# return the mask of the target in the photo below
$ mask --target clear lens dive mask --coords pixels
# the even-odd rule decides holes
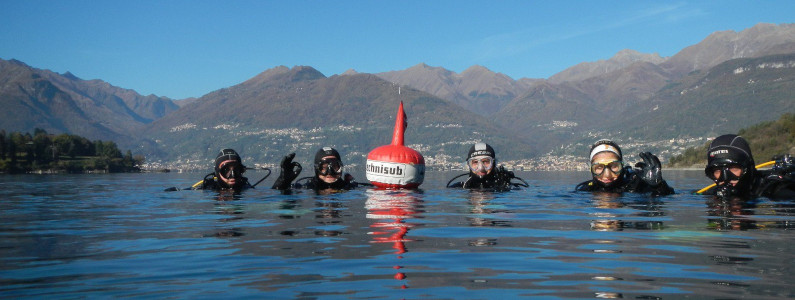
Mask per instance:
[[[319,175],[330,175],[334,176],[342,173],[343,164],[339,159],[335,158],[325,158],[316,166],[316,170]]]
[[[494,162],[494,158],[487,156],[478,156],[472,158],[467,161],[467,164],[471,171],[474,172],[482,171],[487,173],[493,168]]]
[[[608,169],[615,174],[619,174],[623,168],[623,161],[615,160],[616,161],[602,162],[593,162],[591,165],[591,171],[594,176],[600,176]]]

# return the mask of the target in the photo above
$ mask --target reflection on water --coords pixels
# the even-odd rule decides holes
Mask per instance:
[[[178,298],[375,298],[379,299],[524,298],[634,298],[638,299],[711,298],[781,299],[795,297],[791,284],[793,278],[795,202],[760,199],[756,201],[722,200],[684,193],[662,197],[571,192],[583,173],[520,173],[532,186],[524,190],[496,193],[442,188],[452,173],[426,173],[427,186],[421,191],[358,190],[324,195],[304,191],[286,195],[269,189],[249,190],[239,194],[204,191],[162,192],[164,186],[189,186],[196,178],[190,174],[26,175],[0,177],[5,198],[0,203],[0,298],[108,298],[115,297]],[[678,191],[695,190],[704,185],[703,172],[670,171],[665,175]]]
[[[604,192],[592,193],[594,207],[602,210],[591,214],[598,219],[591,220],[591,230],[604,231],[618,231],[626,229],[651,230],[663,230],[663,222],[656,220],[665,216],[665,212],[659,208],[664,205],[664,197],[624,197],[620,194]],[[632,221],[622,220],[622,215],[613,212],[623,208],[628,208],[635,209],[627,216],[638,221]]]
[[[412,240],[407,238],[408,230],[417,225],[405,222],[405,220],[420,217],[418,214],[422,213],[422,204],[418,194],[411,191],[368,190],[365,205],[367,209],[367,218],[375,221],[370,226],[372,230],[366,233],[373,236],[372,243],[382,243],[391,244],[397,259],[403,259],[403,255],[408,251],[406,245],[407,242],[412,242]],[[396,271],[394,278],[401,281],[406,278],[406,274],[402,272],[403,266],[401,265],[392,266]],[[402,284],[400,288],[407,288],[406,284]]]
[[[795,224],[791,218],[782,220],[772,219],[768,220],[767,216],[786,216],[791,217],[795,216],[795,205],[790,201],[766,201],[758,199],[748,201],[737,197],[725,198],[709,197],[706,202],[709,228],[717,230],[741,230],[773,228],[784,229],[791,229],[795,228]]]

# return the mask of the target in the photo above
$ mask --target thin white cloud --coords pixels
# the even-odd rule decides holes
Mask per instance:
[[[497,34],[483,38],[475,43],[455,49],[457,53],[469,53],[466,58],[476,62],[485,61],[513,56],[523,53],[540,46],[625,27],[646,23],[656,23],[656,24],[677,22],[705,15],[703,11],[697,8],[687,10],[686,4],[668,4],[632,11],[625,12],[622,16],[606,18],[609,22],[602,22],[595,20],[588,20],[586,24],[581,22],[567,28],[554,28],[550,25],[536,27],[510,32]]]

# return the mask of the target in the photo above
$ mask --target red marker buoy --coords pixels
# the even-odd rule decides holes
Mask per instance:
[[[424,158],[419,152],[404,145],[404,133],[407,126],[406,117],[403,107],[403,103],[401,100],[398,111],[391,145],[383,145],[372,150],[367,156],[366,169],[366,177],[371,183],[377,187],[387,189],[416,188],[423,182],[425,169]]]

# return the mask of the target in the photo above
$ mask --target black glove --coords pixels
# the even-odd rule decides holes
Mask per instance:
[[[280,165],[280,172],[279,176],[274,183],[273,189],[285,190],[289,189],[292,181],[296,179],[302,170],[302,166],[297,162],[293,162],[293,158],[295,157],[295,153],[291,153],[284,157]]]
[[[786,175],[790,173],[795,172],[795,158],[789,154],[785,154],[780,156],[774,157],[775,163],[772,169],[773,173],[781,175]]]
[[[654,155],[649,152],[643,152],[638,155],[643,159],[643,162],[636,163],[635,167],[640,169],[640,178],[644,181],[650,186],[655,187],[659,185],[663,181],[661,173],[661,164],[658,158]]]

